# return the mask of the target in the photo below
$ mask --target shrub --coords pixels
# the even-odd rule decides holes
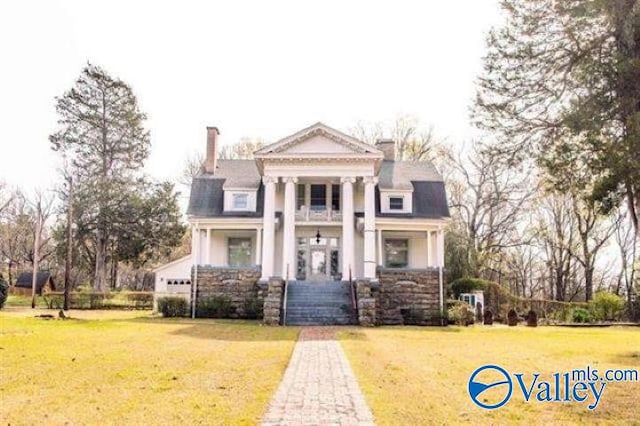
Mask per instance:
[[[244,311],[246,319],[261,319],[263,316],[263,300],[256,297],[250,297],[244,300]]]
[[[587,323],[593,321],[592,315],[591,314],[587,309],[581,308],[577,308],[573,310],[572,318],[573,322],[578,323]]]
[[[211,318],[228,318],[233,314],[235,310],[231,302],[227,297],[220,296],[203,298],[197,301],[196,314],[198,317]]]
[[[455,324],[460,325],[466,326],[474,323],[474,316],[473,312],[469,310],[469,305],[463,302],[457,303],[451,303],[448,312],[448,316],[449,320]]]
[[[486,309],[483,316],[483,323],[486,325],[492,325],[493,323],[493,314],[491,310],[490,309]]]
[[[624,306],[624,300],[623,298],[612,293],[606,292],[597,292],[593,300],[589,304],[595,318],[597,320],[605,321],[610,320],[619,320]]]
[[[538,317],[537,313],[533,310],[530,310],[527,314],[526,316],[527,326],[532,327],[537,327],[538,323]]]
[[[509,326],[517,326],[519,320],[517,312],[513,309],[509,309],[507,316],[507,321]]]
[[[182,297],[172,296],[174,297],[160,297],[157,302],[158,306],[158,310],[162,315],[164,317],[182,317],[187,315],[188,311],[188,303],[186,299]]]
[[[7,299],[9,290],[9,285],[5,281],[1,274],[0,277],[0,310],[4,305]]]
[[[148,309],[153,307],[153,292],[127,292],[123,293],[126,301],[135,309]]]
[[[464,277],[455,280],[451,282],[450,286],[454,296],[457,299],[461,293],[469,293],[475,290],[485,290],[490,284],[486,281],[481,279],[475,278]]]

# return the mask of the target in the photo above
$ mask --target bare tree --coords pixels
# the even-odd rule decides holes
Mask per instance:
[[[203,173],[203,168],[205,160],[204,156],[200,151],[196,151],[185,160],[184,166],[181,174],[178,179],[178,183],[188,189],[191,187],[192,182],[193,178]]]
[[[575,218],[572,213],[571,199],[563,194],[552,193],[539,198],[534,205],[537,213],[537,239],[543,251],[549,273],[549,297],[561,301],[567,300],[570,277],[574,268],[572,254],[576,249],[576,239],[577,229]]]
[[[449,148],[436,135],[433,126],[424,127],[416,117],[407,115],[397,117],[389,126],[379,122],[368,123],[361,121],[349,129],[349,133],[361,140],[373,145],[377,140],[385,138],[393,140],[396,145],[396,160],[417,161],[430,161],[440,169],[445,164],[449,154]]]
[[[43,229],[48,219],[51,215],[53,211],[53,197],[37,190],[33,198],[30,202],[34,211],[35,216],[35,220],[33,232],[34,237],[33,250],[33,264],[32,287],[32,308],[35,308],[36,304],[36,292],[37,278],[39,270],[40,252],[43,246]]]
[[[13,199],[13,194],[8,188],[5,182],[0,181],[0,218],[3,213],[8,207],[11,203]]]
[[[242,137],[240,141],[234,144],[222,146],[218,155],[219,159],[253,159],[254,152],[265,146],[264,140],[260,138],[256,138]]]
[[[616,217],[611,220],[614,228],[614,240],[620,256],[620,270],[617,279],[615,293],[619,295],[623,286],[630,306],[632,306],[631,302],[634,294],[634,286],[636,283],[639,266],[638,261],[638,257],[640,241],[636,236],[632,228],[626,223],[629,219],[628,215],[622,208],[618,213]]]
[[[495,161],[490,150],[484,149],[480,144],[474,144],[471,153],[467,156],[459,155],[450,159],[455,171],[456,181],[448,181],[453,218],[465,225],[462,227],[468,246],[468,260],[471,272],[489,279],[495,279],[499,273],[497,268],[505,249],[528,243],[521,236],[518,229],[521,213],[526,210],[528,202],[535,191],[535,185],[530,185],[530,177]]]

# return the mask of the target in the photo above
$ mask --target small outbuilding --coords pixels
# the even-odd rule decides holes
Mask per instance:
[[[186,256],[161,266],[153,270],[155,274],[154,303],[154,310],[157,310],[157,302],[159,297],[174,296],[183,297],[190,302],[191,284],[191,278],[192,258],[190,254]]]
[[[13,287],[12,293],[18,295],[25,295],[30,296],[32,293],[32,285],[33,273],[29,272],[22,272],[19,276],[17,281]],[[48,272],[38,272],[36,279],[36,294],[40,295],[51,291],[55,291],[55,284],[52,275]]]

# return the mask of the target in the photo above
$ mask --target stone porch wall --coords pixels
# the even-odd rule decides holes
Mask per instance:
[[[232,318],[246,318],[245,306],[248,300],[257,300],[264,301],[267,292],[266,287],[258,284],[261,272],[259,267],[235,268],[204,266],[198,266],[196,302],[206,298],[217,297],[225,298],[230,301],[234,311],[230,316]],[[194,275],[195,268],[192,268],[192,283],[196,283]]]
[[[359,320],[361,325],[395,325],[406,324],[441,325],[439,278],[439,272],[438,268],[398,270],[394,269],[378,268],[378,275],[379,282],[373,284],[366,280],[357,280],[358,294]]]

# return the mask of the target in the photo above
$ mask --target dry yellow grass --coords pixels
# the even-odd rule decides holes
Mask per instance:
[[[4,424],[255,424],[261,417],[285,370],[298,333],[296,328],[264,327],[254,322],[148,318],[139,318],[143,312],[71,312],[72,316],[84,318],[71,320],[50,320],[34,319],[32,311],[14,309],[0,313],[0,417]]]
[[[476,326],[467,328],[391,328],[351,329],[340,334],[341,341],[367,399],[379,424],[385,425],[398,424],[410,425],[427,424],[498,424],[513,423],[536,424],[640,424],[640,383],[609,383],[597,408],[590,412],[583,403],[525,403],[521,395],[515,391],[509,403],[499,409],[488,411],[474,405],[468,395],[467,386],[470,374],[478,367],[488,363],[500,365],[509,371],[527,373],[540,372],[547,380],[553,372],[569,371],[590,365],[599,368],[629,368],[640,369],[640,328],[577,329],[556,327],[518,328]]]

